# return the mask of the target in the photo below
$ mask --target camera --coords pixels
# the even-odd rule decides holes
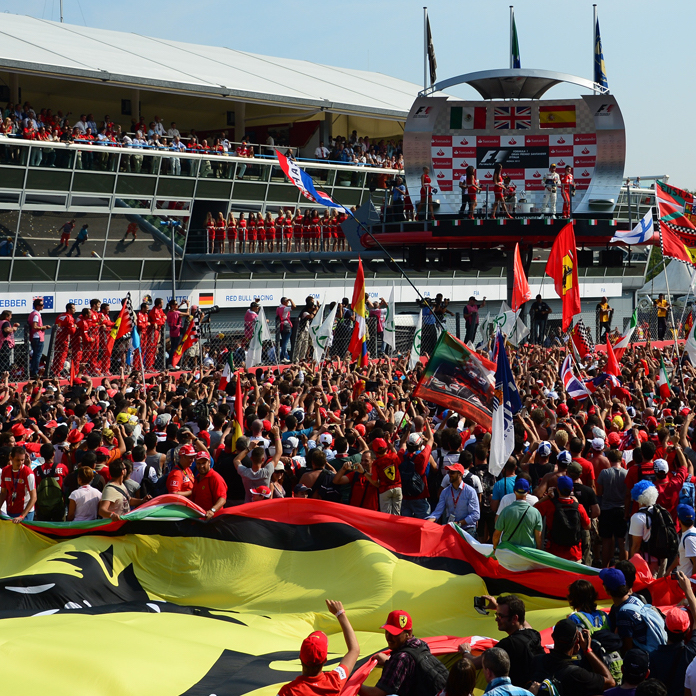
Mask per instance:
[[[483,615],[488,615],[489,613],[486,608],[487,602],[486,598],[482,596],[474,596],[473,600],[474,608],[477,612]]]

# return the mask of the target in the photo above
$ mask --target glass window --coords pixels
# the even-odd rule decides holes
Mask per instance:
[[[116,190],[117,194],[154,196],[156,180],[154,177],[145,177],[129,176],[119,175]]]
[[[162,218],[149,215],[122,215],[112,215],[108,239],[104,253],[105,258],[112,259],[127,258],[148,258],[169,257],[171,253],[169,245],[170,235],[168,227],[159,224]],[[137,277],[140,273],[138,264]]]
[[[0,187],[5,188],[23,188],[24,184],[24,175],[25,173],[23,169],[14,169],[3,167],[0,170]]]
[[[196,198],[202,198],[224,200],[228,200],[231,195],[231,181],[199,180],[196,192]],[[249,186],[260,186],[257,184],[246,184]],[[262,185],[262,190],[265,190],[265,185]]]
[[[5,282],[9,280],[9,274],[11,262],[9,259],[0,259],[0,281]]]
[[[236,181],[233,190],[233,196],[235,200],[241,200],[262,201],[265,199],[267,186],[265,183],[260,183],[242,182]],[[197,196],[201,196],[200,191],[200,187],[203,182],[199,182],[199,187]]]
[[[193,179],[172,178],[161,178],[158,183],[157,192],[159,196],[182,197],[189,198],[193,197],[195,182]]]
[[[57,171],[45,170],[29,170],[27,177],[27,183],[26,187],[29,189],[35,189],[57,191],[66,191],[70,190],[71,172],[58,170]]]
[[[143,278],[150,280],[162,280],[171,278],[171,261],[144,261]],[[181,261],[176,261],[175,266],[177,279],[179,275],[181,267]]]
[[[293,204],[297,202],[299,191],[293,184],[270,184],[269,186],[267,198],[270,201],[275,201],[283,203]]]
[[[91,280],[98,281],[101,264],[100,260],[91,258],[79,259],[70,258],[72,259],[61,259],[59,267],[58,278],[59,281],[68,281]]]
[[[58,259],[37,259],[17,258],[14,263],[12,273],[12,282],[18,282],[55,281],[58,263]]]
[[[28,160],[29,152],[29,148],[28,144],[20,145],[18,140],[16,144],[4,144],[0,145],[0,163],[7,165],[20,166],[24,166]]]
[[[140,280],[142,262],[135,262],[132,260],[114,260],[108,259],[103,262],[101,280]]]
[[[0,259],[12,256],[14,251],[17,228],[17,224],[19,213],[16,211],[0,211]],[[5,276],[4,280],[8,280]]]
[[[98,193],[109,194],[113,192],[116,176],[108,174],[99,174],[79,172],[75,172],[73,181],[72,190],[82,192]]]
[[[45,257],[88,256],[102,256],[109,214],[89,213],[72,214],[41,211],[24,211],[21,217],[17,247],[17,256]],[[83,227],[86,227],[86,239],[78,243],[78,236]]]

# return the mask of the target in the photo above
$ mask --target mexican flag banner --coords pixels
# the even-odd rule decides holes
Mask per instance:
[[[627,328],[620,340],[613,346],[615,356],[618,361],[620,361],[625,351],[629,346],[633,334],[637,326],[637,310],[635,310]]]
[[[658,382],[659,394],[662,399],[668,399],[671,392],[671,387],[664,362],[662,358],[660,358],[660,367],[658,375]]]

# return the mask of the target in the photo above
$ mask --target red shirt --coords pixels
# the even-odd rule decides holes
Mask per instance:
[[[210,469],[207,474],[196,477],[191,498],[193,502],[205,510],[211,509],[216,502],[221,498],[226,499],[227,493],[227,485],[221,475],[212,469]]]
[[[546,518],[547,536],[545,550],[550,553],[561,558],[580,562],[582,559],[582,545],[581,541],[571,547],[561,546],[554,543],[551,539],[551,533],[555,511],[554,501],[548,498],[537,503],[535,507],[539,510],[540,514]],[[591,523],[588,515],[583,506],[578,504],[578,509],[581,520],[581,525],[582,529],[589,529]],[[559,498],[559,501],[563,501],[567,503],[576,502],[570,498]]]
[[[678,504],[679,494],[681,488],[687,477],[688,473],[686,467],[679,467],[675,472],[670,471],[665,478],[661,480],[655,475],[654,484],[659,492],[657,504],[665,508],[676,523],[676,508]]]
[[[378,488],[369,483],[359,471],[351,471],[346,474],[351,486],[349,505],[375,511],[379,511],[379,505]],[[337,458],[339,462],[342,458]]]
[[[1,489],[7,492],[7,513],[10,515],[20,515],[24,510],[29,498],[29,492],[35,489],[35,476],[30,467],[26,465],[22,465],[18,471],[13,471],[10,463],[2,469],[1,479],[2,479]]]
[[[167,489],[168,493],[179,493],[192,490],[194,486],[194,477],[190,468],[182,469],[177,467],[172,470],[167,479]]]
[[[401,487],[401,481],[399,467],[401,459],[397,453],[389,451],[386,454],[376,459],[373,465],[373,472],[376,473],[379,483],[379,492],[380,494],[388,490]]]
[[[595,481],[595,472],[592,463],[588,460],[582,457],[574,457],[573,461],[580,464],[582,467],[581,481],[583,484],[591,487],[593,482]]]
[[[54,478],[56,478],[60,487],[62,488],[64,479],[69,473],[68,467],[61,463],[55,465],[55,473]],[[39,482],[50,473],[53,463],[45,463],[36,470],[38,474],[37,478]]]
[[[160,307],[154,307],[149,311],[148,316],[150,323],[154,328],[155,330],[159,329],[165,325],[166,319],[166,314]]]
[[[65,341],[69,336],[74,334],[76,330],[75,321],[73,315],[66,313],[59,315],[55,323],[57,330],[57,341]]]
[[[412,457],[416,472],[421,476],[424,484],[424,490],[416,497],[404,495],[404,499],[411,500],[429,499],[428,482],[425,474],[431,453],[432,448],[429,444],[423,450]],[[404,457],[407,455],[407,452],[400,452],[400,462],[403,462]]]
[[[281,696],[328,696],[340,694],[346,684],[347,678],[347,673],[344,665],[340,665],[330,672],[321,672],[315,676],[299,676],[289,683],[283,686],[278,693]]]

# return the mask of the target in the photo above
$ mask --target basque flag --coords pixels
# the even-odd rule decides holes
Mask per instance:
[[[320,192],[315,189],[312,179],[306,172],[299,167],[295,161],[289,159],[277,150],[275,151],[281,168],[285,174],[295,185],[300,191],[304,197],[313,202],[321,204],[328,207],[334,208],[342,212],[352,216],[352,214],[349,210],[333,201],[329,195],[324,192]]]

